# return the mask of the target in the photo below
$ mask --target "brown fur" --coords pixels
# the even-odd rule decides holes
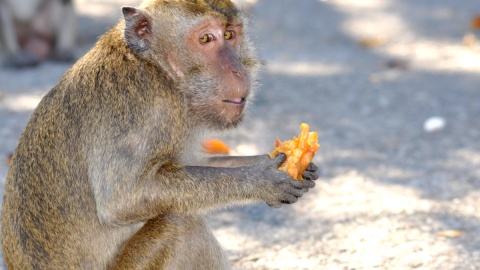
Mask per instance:
[[[295,182],[286,174],[277,170],[284,157],[271,160],[266,156],[247,158],[230,158],[223,162],[229,168],[192,166],[192,145],[196,145],[200,134],[209,129],[223,129],[236,126],[242,119],[244,104],[240,103],[240,95],[248,103],[251,95],[256,61],[247,37],[243,35],[242,21],[230,21],[222,12],[238,17],[229,1],[157,1],[146,2],[141,9],[124,7],[125,20],[100,38],[94,48],[75,64],[43,99],[34,112],[21,137],[10,166],[2,209],[2,247],[8,269],[227,269],[228,264],[219,244],[206,225],[202,212],[229,204],[251,200],[262,200],[275,207],[293,202],[314,185],[312,181]],[[223,40],[223,27],[231,27],[238,33],[237,40]],[[206,30],[217,35],[216,41],[201,45],[199,39]],[[192,8],[196,3],[201,10],[214,6],[205,14],[193,13]],[[221,159],[217,159],[209,165],[222,166]]]

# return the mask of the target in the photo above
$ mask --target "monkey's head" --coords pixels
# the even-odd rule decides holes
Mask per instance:
[[[143,3],[140,8],[122,7],[125,21],[124,36],[127,43],[133,53],[145,60],[156,65],[171,78],[177,91],[184,95],[188,103],[189,118],[193,120],[194,124],[215,129],[223,129],[235,126],[242,120],[245,108],[250,101],[255,83],[255,75],[258,64],[251,43],[245,34],[246,24],[238,9],[228,0],[151,0]]]

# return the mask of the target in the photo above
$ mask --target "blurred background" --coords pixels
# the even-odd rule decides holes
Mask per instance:
[[[225,249],[234,269],[480,269],[480,2],[475,0],[237,0],[250,20],[250,30],[264,64],[260,78],[261,85],[247,119],[239,129],[218,136],[231,146],[232,154],[251,155],[272,151],[274,139],[286,140],[298,135],[301,122],[309,123],[313,131],[318,131],[321,148],[313,161],[321,167],[321,176],[315,188],[301,198],[296,204],[273,210],[261,202],[211,213],[209,217],[214,232]],[[14,151],[19,137],[31,113],[41,98],[72,64],[45,58],[33,67],[23,68],[0,67],[0,155],[5,161],[0,163],[0,191],[2,195],[7,169],[7,156]],[[138,0],[75,0],[74,5],[76,14],[74,56],[78,58],[91,48],[98,37],[119,20],[121,5],[138,5]],[[8,59],[8,52],[3,48],[3,60]]]

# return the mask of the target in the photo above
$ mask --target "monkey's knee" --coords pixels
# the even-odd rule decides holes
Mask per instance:
[[[204,218],[200,216],[180,215],[170,215],[150,220],[127,242],[109,269],[218,269],[228,269],[228,264],[222,249],[206,224]]]
[[[129,239],[124,245],[109,268],[110,269],[162,269],[170,269],[170,266],[174,258],[174,251],[176,244],[178,231],[170,221],[165,217],[159,217],[148,221],[147,221],[142,228]]]

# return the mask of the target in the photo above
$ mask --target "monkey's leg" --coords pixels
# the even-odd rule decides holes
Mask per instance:
[[[117,256],[110,269],[193,269],[197,270],[225,269],[229,269],[227,260],[218,242],[210,230],[203,216],[183,214],[170,214],[172,215],[163,216],[150,220],[128,241]]]

